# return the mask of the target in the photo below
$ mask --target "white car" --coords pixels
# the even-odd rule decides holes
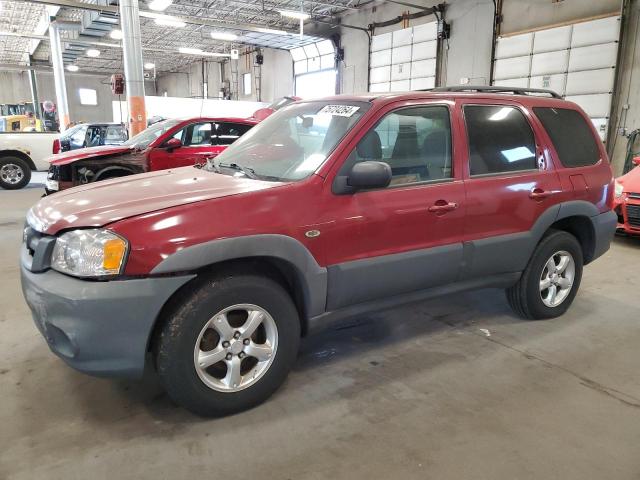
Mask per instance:
[[[49,164],[44,160],[52,154],[54,140],[58,138],[60,134],[56,132],[17,132],[15,133],[0,133],[0,187],[7,189],[21,189],[29,183],[32,171],[48,170]]]

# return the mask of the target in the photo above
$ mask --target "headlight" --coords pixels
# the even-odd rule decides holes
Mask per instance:
[[[63,234],[57,239],[52,252],[51,267],[58,271],[80,277],[96,277],[114,275],[121,273],[128,247],[127,241],[107,230],[95,229],[87,229],[85,230],[74,230]]]
[[[615,181],[615,197],[618,198],[622,196],[624,189],[623,185]]]

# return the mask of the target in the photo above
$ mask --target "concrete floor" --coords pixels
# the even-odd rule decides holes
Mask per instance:
[[[25,211],[39,198],[38,187],[14,192],[0,191],[0,303],[0,479],[180,479],[188,476],[231,479],[272,479],[379,478],[416,479],[640,479],[640,272],[640,241],[618,237],[607,255],[586,269],[581,290],[569,314],[555,321],[527,322],[512,316],[501,291],[488,290],[435,300],[363,318],[304,341],[297,366],[282,389],[269,402],[247,413],[216,420],[202,420],[171,404],[151,375],[141,383],[96,379],[72,371],[49,351],[32,322],[19,287],[17,256]]]

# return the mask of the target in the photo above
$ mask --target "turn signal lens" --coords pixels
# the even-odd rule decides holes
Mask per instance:
[[[126,252],[127,246],[124,240],[120,238],[115,238],[105,242],[103,248],[104,251],[103,256],[103,269],[106,271],[113,271],[118,272],[122,264]]]

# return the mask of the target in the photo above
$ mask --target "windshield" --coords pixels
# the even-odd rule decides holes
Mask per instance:
[[[239,167],[259,178],[282,181],[292,181],[304,179],[318,169],[345,135],[362,117],[369,107],[369,103],[361,102],[318,101],[314,102],[295,103],[275,113],[244,135],[221,154],[215,158],[215,163],[210,161],[206,169],[226,173],[223,169],[227,166],[230,174],[243,174]]]
[[[155,140],[170,129],[172,128],[181,121],[173,119],[159,122],[149,127],[127,141],[122,145],[132,146],[138,149],[145,149]]]

